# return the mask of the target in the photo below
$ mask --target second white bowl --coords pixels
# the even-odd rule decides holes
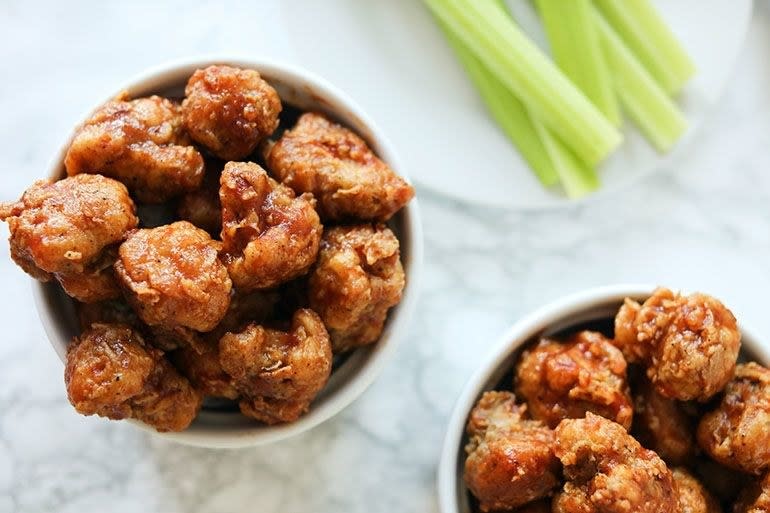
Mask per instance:
[[[466,385],[453,410],[444,442],[438,469],[438,488],[441,513],[471,513],[470,497],[463,480],[463,473],[465,458],[465,427],[471,410],[483,392],[495,389],[506,374],[510,372],[523,347],[540,336],[555,334],[591,321],[610,320],[614,317],[626,297],[642,301],[651,295],[655,287],[644,285],[617,285],[592,289],[565,297],[540,309],[525,317],[503,334],[495,347]],[[740,326],[742,334],[742,354],[747,355],[764,365],[770,364],[770,351],[757,340],[744,326]]]

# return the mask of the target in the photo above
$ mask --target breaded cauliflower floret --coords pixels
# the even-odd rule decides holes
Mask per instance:
[[[633,410],[627,378],[626,362],[621,353],[608,339],[598,332],[583,331],[576,334],[563,343],[545,338],[533,347],[524,351],[517,368],[515,383],[517,394],[528,402],[531,416],[555,428],[563,418],[582,418],[588,410],[617,422],[627,429],[631,426]]]
[[[12,258],[23,270],[38,280],[48,281],[53,277],[59,278],[67,291],[78,299],[89,302],[114,296],[116,291],[109,272],[102,273],[111,263],[110,256],[114,245],[122,241],[138,224],[134,203],[121,183],[99,175],[81,175],[54,182],[38,181],[27,190],[19,201],[0,205],[0,218],[8,223],[10,234],[9,242]],[[100,283],[106,287],[103,291],[90,290]]]
[[[673,475],[662,460],[652,451],[644,449],[621,425],[587,411],[585,419],[564,419],[555,430],[556,443],[553,450],[563,465],[566,482],[561,492],[554,498],[553,513],[655,513],[679,511],[679,497]]]
[[[105,175],[123,182],[140,202],[159,203],[200,186],[203,176],[204,163],[201,154],[192,146],[182,126],[182,117],[179,105],[158,96],[128,100],[125,93],[99,108],[77,131],[65,158],[66,173],[71,176],[84,173]]]
[[[703,416],[697,429],[697,439],[700,446],[705,452],[721,464],[741,471],[758,475],[770,470],[770,370],[752,362],[737,366],[734,379],[725,388],[721,402],[717,408]]]
[[[208,149],[211,153],[224,160],[242,160],[252,153],[260,141],[270,136],[277,127],[282,106],[277,92],[254,70],[217,65],[197,70],[188,81],[185,91],[186,97],[182,104],[185,127],[194,140]]]
[[[213,329],[225,315],[230,301],[231,282],[226,269],[218,257],[219,244],[204,231],[185,221],[155,228],[136,230],[120,247],[118,260],[115,265],[116,273],[127,298],[145,323],[170,329],[179,327],[204,332]]]
[[[414,189],[373,153],[364,140],[350,130],[331,121],[320,113],[304,113],[293,128],[285,132],[279,140],[267,151],[266,160],[269,169],[280,180],[298,193],[312,192],[319,202],[319,212],[324,220],[357,220],[386,221],[406,204],[414,195]]]
[[[288,331],[270,329],[252,323],[240,332],[224,334],[219,343],[219,359],[223,370],[232,377],[235,388],[243,397],[239,403],[242,413],[268,424],[294,421],[307,411],[312,401],[325,385],[331,373],[332,359],[331,345],[326,329],[316,313],[308,309],[301,309],[295,313]]]
[[[318,253],[322,230],[319,218],[313,206],[314,202],[311,195],[295,196],[291,189],[271,179],[261,167],[253,163],[228,162],[222,174],[220,193],[223,221],[221,237],[223,244],[223,258],[235,286],[242,292],[257,289],[271,288],[306,273],[315,261]]]
[[[309,281],[310,306],[317,311],[329,329],[335,353],[341,352],[376,342],[382,333],[388,310],[400,302],[405,284],[405,276],[400,259],[399,242],[391,230],[383,225],[357,225],[328,228],[323,235],[319,257]]]
[[[146,344],[142,336],[126,325],[114,324],[94,324],[73,340],[68,349],[65,371],[65,379],[69,400],[78,412],[84,415],[95,414],[115,420],[132,418],[140,420],[160,431],[180,431],[186,429],[195,417],[202,403],[201,397],[190,385],[164,358],[162,352]]]
[[[734,316],[721,302],[710,296],[699,293],[683,296],[664,288],[659,288],[642,305],[628,298],[615,318],[615,343],[623,352],[629,363],[640,363],[646,366],[648,376],[660,394],[671,399],[706,401],[724,388],[733,375],[740,347],[741,336]]]
[[[559,463],[553,452],[553,432],[541,422],[526,419],[526,405],[517,405],[511,392],[485,392],[472,411],[467,426],[469,441],[465,449],[467,454],[464,469],[464,480],[470,490],[480,503],[480,510],[485,511],[509,510],[547,496],[559,483]]]

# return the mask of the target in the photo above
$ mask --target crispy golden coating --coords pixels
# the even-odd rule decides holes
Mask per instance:
[[[721,508],[719,504],[712,494],[691,474],[683,467],[672,468],[672,474],[677,487],[680,508],[678,513],[721,513]]]
[[[484,393],[470,414],[467,429],[469,442],[465,449],[468,455],[464,466],[464,479],[469,489],[479,501],[482,512],[513,509],[532,501],[547,496],[559,483],[559,464],[553,453],[553,432],[539,421],[525,420],[526,405],[517,405],[513,393],[493,391]]]
[[[632,425],[633,409],[627,378],[627,364],[621,353],[608,339],[598,332],[581,331],[563,343],[544,338],[539,343],[522,354],[516,373],[515,386],[518,395],[528,402],[531,416],[546,423],[549,427],[554,428],[565,418],[582,418],[588,410],[617,422],[627,429]]]
[[[564,419],[556,429],[554,451],[564,467],[564,474],[567,480],[562,491],[554,498],[553,513],[655,513],[679,511],[678,493],[672,474],[661,459],[652,451],[643,448],[622,426],[588,411],[584,419]]]
[[[659,288],[641,305],[627,298],[617,315],[615,322],[615,342],[621,349],[629,362],[641,362],[647,366],[647,374],[660,394],[673,399],[706,401],[720,391],[732,377],[740,347],[740,336],[735,317],[722,303],[712,297],[699,293],[683,296],[664,288]]]
[[[770,473],[768,473],[760,480],[751,483],[747,486],[742,491],[734,508],[733,513],[766,513],[770,512]]]
[[[299,193],[312,192],[319,202],[319,211],[324,219],[337,220],[356,219],[361,220],[386,221],[406,204],[414,195],[413,188],[370,150],[365,141],[350,130],[331,121],[319,113],[304,113],[292,130],[286,131],[278,141],[267,151],[266,160],[269,169],[284,183]]]
[[[171,353],[171,360],[180,373],[188,378],[195,389],[205,396],[235,399],[239,396],[232,379],[222,368],[219,358],[219,349],[217,343],[203,345],[203,350],[200,354],[190,347],[184,347]]]
[[[124,183],[139,201],[149,203],[158,203],[198,187],[203,177],[203,160],[201,154],[192,146],[183,128],[180,107],[167,99],[156,96],[128,101],[126,93],[100,107],[77,131],[65,158],[66,173],[71,176],[83,173],[100,174],[114,178]]]
[[[752,362],[747,364],[741,364],[736,367],[734,379],[726,386],[720,405],[713,411],[703,416],[697,430],[697,439],[701,448],[715,460],[726,466],[749,473],[758,475],[770,469],[770,370]]]
[[[388,310],[400,302],[405,282],[405,276],[400,259],[399,242],[391,230],[383,225],[359,225],[327,228],[323,236],[318,261],[309,279],[309,296],[311,308],[318,312],[329,330],[335,353],[341,352],[376,342],[382,333]]]
[[[215,155],[225,160],[241,160],[253,152],[259,142],[272,134],[277,127],[282,106],[277,92],[254,70],[215,65],[204,69],[196,70],[188,82],[185,91],[186,97],[182,104],[185,127],[193,139],[204,146]]]
[[[311,310],[303,309],[294,314],[290,328],[287,332],[269,329],[253,323],[241,332],[224,334],[219,343],[219,358],[223,370],[233,378],[235,387],[244,397],[239,403],[242,413],[268,424],[294,421],[308,410],[311,402],[326,383],[331,373],[332,358],[331,345],[326,329],[317,314]]]
[[[681,465],[690,461],[694,454],[694,423],[680,402],[659,395],[649,381],[643,379],[634,389],[634,418],[632,433],[643,446],[656,452],[665,461],[670,465]]]
[[[171,329],[179,327],[200,331],[212,330],[225,315],[230,301],[231,282],[224,266],[218,259],[218,244],[204,231],[185,221],[181,221],[157,228],[136,230],[119,248],[119,259],[115,265],[116,273],[129,301],[134,307],[143,321],[150,325],[159,325]]]
[[[221,171],[224,164],[207,159],[205,176],[200,188],[187,193],[181,197],[177,206],[177,214],[181,219],[185,220],[206,231],[214,237],[218,237],[222,227],[222,214],[219,196],[219,187]]]
[[[223,257],[234,284],[241,291],[270,288],[306,273],[317,257],[322,231],[322,227],[311,195],[295,196],[291,189],[272,180],[261,167],[253,163],[229,162],[222,173],[220,195],[222,207],[223,227],[221,235],[223,243]]]
[[[71,343],[68,349],[65,378],[69,400],[78,412],[85,415],[95,414],[112,419],[134,418],[149,424],[159,431],[181,431],[189,426],[201,406],[201,397],[190,385],[163,357],[162,352],[147,345],[141,335],[127,326],[116,324],[94,324]]]
[[[19,201],[0,205],[0,219],[8,223],[10,234],[9,240],[12,258],[25,272],[42,281],[48,281],[52,274],[81,274],[88,271],[90,266],[100,259],[105,248],[123,240],[129,231],[137,226],[138,220],[135,214],[135,207],[125,187],[119,182],[97,175],[83,175],[54,182],[44,181],[35,182],[23,195]]]

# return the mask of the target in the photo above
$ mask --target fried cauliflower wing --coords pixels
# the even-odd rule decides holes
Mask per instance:
[[[766,513],[770,512],[770,473],[766,473],[760,480],[751,483],[742,490],[734,507],[733,513]]]
[[[188,81],[185,91],[186,97],[182,104],[185,126],[191,137],[221,159],[228,160],[242,160],[253,152],[259,142],[272,134],[277,127],[282,106],[277,92],[254,70],[217,65],[197,70]]]
[[[273,287],[306,273],[317,258],[322,231],[322,227],[311,195],[296,197],[291,189],[272,180],[261,167],[253,163],[228,162],[221,176],[220,196],[222,207],[223,226],[221,235],[223,244],[223,258],[235,286],[242,292]]]
[[[190,385],[163,357],[162,352],[146,344],[142,336],[126,325],[114,324],[94,324],[71,342],[68,350],[65,371],[65,379],[69,400],[78,412],[84,415],[97,415],[116,420],[127,418],[139,419],[159,431],[180,431],[188,427],[198,412],[202,401],[200,396]]]
[[[694,425],[693,421],[683,408],[680,402],[664,397],[658,393],[648,380],[642,380],[634,389],[634,420],[632,428],[632,433],[643,446],[654,451],[665,461],[671,465],[682,465],[689,462],[694,455]]]
[[[223,370],[232,377],[236,390],[244,396],[238,404],[243,414],[268,424],[294,421],[307,411],[312,401],[325,385],[331,373],[332,359],[331,344],[325,327],[316,313],[308,309],[301,309],[294,314],[289,331],[278,331],[255,324],[249,324],[243,331],[225,334],[219,341],[219,359]]]
[[[673,475],[662,460],[652,451],[645,449],[618,424],[588,411],[584,419],[564,419],[556,429],[554,451],[564,467],[564,475],[567,480],[561,492],[554,498],[553,513],[655,513],[679,511],[679,498]]]
[[[678,513],[721,513],[722,511],[718,502],[712,494],[691,474],[683,467],[672,468],[672,474],[677,487],[680,508]]]
[[[385,221],[407,204],[414,194],[413,188],[373,153],[364,140],[350,130],[329,120],[320,113],[304,113],[293,128],[285,132],[279,140],[267,151],[266,160],[268,167],[282,182],[291,187],[298,193],[312,192],[319,203],[319,211],[324,220],[355,220]]]
[[[770,470],[770,371],[754,362],[736,366],[734,379],[726,386],[721,402],[717,408],[703,416],[697,430],[697,439],[701,448],[719,463],[737,470],[757,475]]]
[[[559,464],[552,450],[553,432],[539,421],[525,420],[526,406],[516,404],[514,395],[509,392],[492,391],[484,393],[470,414],[467,429],[469,441],[465,449],[467,454],[464,469],[464,480],[469,489],[478,500],[482,512],[513,509],[549,495],[559,482]]]
[[[399,242],[391,230],[383,225],[335,226],[326,230],[323,236],[318,261],[309,279],[309,297],[311,308],[318,312],[329,330],[335,353],[342,352],[376,342],[382,333],[388,310],[400,302],[405,284],[405,276],[400,259]]]
[[[740,347],[740,333],[734,316],[722,303],[710,296],[698,293],[685,296],[660,287],[641,305],[628,298],[615,318],[615,342],[630,363],[639,362],[647,366],[647,374],[661,395],[673,399],[706,401],[724,388],[733,375]]]
[[[518,395],[528,402],[531,417],[542,421],[552,428],[556,427],[563,418],[582,418],[588,410],[617,422],[627,429],[632,425],[633,409],[627,378],[627,364],[621,353],[608,339],[598,332],[581,331],[563,343],[544,338],[535,346],[522,354],[516,373],[515,388]]]
[[[169,100],[158,96],[128,100],[125,93],[99,108],[77,131],[65,157],[65,167],[69,176],[81,174],[101,174],[123,182],[140,202],[159,203],[200,186],[203,176],[204,163],[201,154],[192,146],[183,128],[180,107]]]
[[[46,181],[35,182],[23,195],[19,201],[0,205],[0,219],[8,223],[10,234],[9,240],[12,258],[23,270],[38,280],[49,281],[53,275],[81,275],[92,271],[92,266],[101,259],[106,248],[123,240],[129,231],[135,228],[138,223],[133,202],[126,189],[121,183],[99,175],[82,175],[54,182]]]
[[[225,267],[218,259],[218,244],[204,231],[185,221],[181,221],[165,226],[135,231],[119,248],[119,258],[115,265],[116,273],[127,298],[144,322],[152,326],[160,326],[170,329],[181,327],[203,332],[213,329],[221,320],[227,311],[230,300],[231,282]]]

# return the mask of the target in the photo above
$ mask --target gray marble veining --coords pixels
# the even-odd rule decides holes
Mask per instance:
[[[617,282],[649,282],[712,292],[732,307],[741,321],[770,338],[765,295],[770,288],[770,83],[770,7],[759,1],[747,41],[726,93],[679,168],[667,170],[614,195],[564,210],[509,212],[464,206],[418,188],[425,223],[426,259],[423,289],[411,332],[386,370],[364,395],[340,415],[311,432],[269,447],[227,452],[188,448],[158,440],[125,424],[77,416],[67,402],[62,381],[62,366],[48,344],[33,307],[28,279],[6,257],[0,258],[1,324],[5,328],[0,347],[0,512],[231,512],[435,512],[435,470],[445,423],[458,392],[500,332],[523,314],[544,303],[583,288]],[[264,24],[280,24],[280,12],[256,1],[250,8],[187,2],[138,2],[130,15],[117,3],[14,2],[0,2],[0,54],[3,64],[0,86],[0,167],[0,200],[14,199],[33,179],[41,176],[52,153],[80,114],[127,76],[162,60],[202,52],[256,52],[291,59],[290,42],[281,39],[280,30],[260,32],[251,21],[257,16]],[[7,255],[7,228],[1,227],[0,254]]]

